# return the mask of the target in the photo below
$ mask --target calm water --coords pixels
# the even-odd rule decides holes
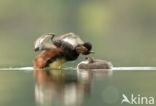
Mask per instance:
[[[45,71],[41,70],[32,71],[8,70],[0,71],[0,85],[1,83],[0,90],[0,106],[123,106],[130,105],[127,103],[120,104],[123,98],[122,96],[124,93],[129,99],[131,95],[138,97],[147,97],[148,101],[150,97],[156,98],[156,82],[155,84],[156,76],[156,71],[152,70],[145,70],[137,71],[133,70],[125,71],[124,70],[120,71],[112,70],[114,71],[108,70],[82,70],[78,71],[72,70],[54,70],[49,73]],[[149,104],[144,103],[140,106],[148,106]]]

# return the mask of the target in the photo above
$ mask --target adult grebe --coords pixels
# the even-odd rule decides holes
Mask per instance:
[[[77,65],[77,69],[112,69],[113,66],[112,63],[107,61],[98,59],[93,59],[92,57],[88,57],[86,58],[85,59],[85,60],[81,62]]]
[[[39,37],[35,43],[35,49],[36,50],[41,50],[41,51],[37,56],[34,61],[34,66],[37,68],[42,68],[46,67],[51,66],[51,68],[60,68],[64,62],[65,63],[67,61],[72,61],[77,59],[80,54],[87,55],[91,53],[92,45],[88,42],[84,42],[76,35],[72,33],[69,33],[67,34],[55,37],[54,35],[50,34],[49,34],[46,36],[41,36],[40,39]],[[47,41],[49,41],[49,39],[53,41],[48,43],[47,45]],[[40,48],[38,49],[36,49],[36,48]]]

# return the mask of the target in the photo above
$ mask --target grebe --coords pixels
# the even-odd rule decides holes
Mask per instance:
[[[80,62],[77,66],[77,69],[112,69],[113,66],[112,63],[107,61],[98,59],[94,59],[91,57],[86,57],[84,61]]]
[[[76,60],[80,54],[87,55],[91,53],[92,45],[88,42],[84,42],[76,35],[72,33],[68,33],[70,34],[67,34],[55,37],[53,34],[53,36],[47,35],[49,36],[41,36],[40,39],[39,37],[35,43],[35,51],[36,50],[41,50],[41,51],[37,56],[34,61],[34,67],[37,68],[44,68],[50,66],[51,68],[55,68],[57,69],[61,67],[65,62],[70,61]],[[52,44],[51,42],[48,42],[49,47],[45,47],[47,46],[46,42],[50,40],[48,39],[52,40]],[[36,49],[36,48],[40,48],[38,49]]]

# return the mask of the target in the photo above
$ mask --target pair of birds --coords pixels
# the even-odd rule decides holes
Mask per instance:
[[[53,69],[60,69],[63,64],[68,61],[72,61],[77,59],[78,58],[80,54],[87,55],[91,53],[93,53],[92,48],[92,44],[89,42],[85,42],[78,36],[73,33],[68,33],[63,35],[57,36],[54,35],[56,34],[47,34],[40,37],[36,40],[35,45],[35,49],[33,49],[37,52],[38,50],[39,54],[36,57],[34,61],[34,67],[38,69],[43,68],[49,67]],[[111,64],[109,62],[101,60],[94,60],[94,59],[90,57],[78,64],[78,67],[83,69],[92,68],[102,68],[109,69],[111,68]]]

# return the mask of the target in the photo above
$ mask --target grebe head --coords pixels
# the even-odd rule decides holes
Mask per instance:
[[[92,51],[91,52],[92,47],[91,43],[87,42],[86,41],[83,45],[79,45],[76,47],[76,51],[79,53],[82,53],[83,55],[87,55],[91,53],[95,53]]]
[[[88,64],[91,63],[95,62],[93,61],[95,60],[91,57],[87,57],[89,56],[85,57],[85,62],[86,60]]]
[[[54,39],[55,34],[49,33],[44,35],[43,35],[36,40],[35,43],[34,51],[39,51],[51,48],[51,47],[55,47],[52,42],[53,37]]]
[[[91,52],[92,46],[93,45],[89,42],[86,42],[82,45],[87,48],[87,51],[82,54],[87,55],[91,53],[95,53],[92,51]]]

